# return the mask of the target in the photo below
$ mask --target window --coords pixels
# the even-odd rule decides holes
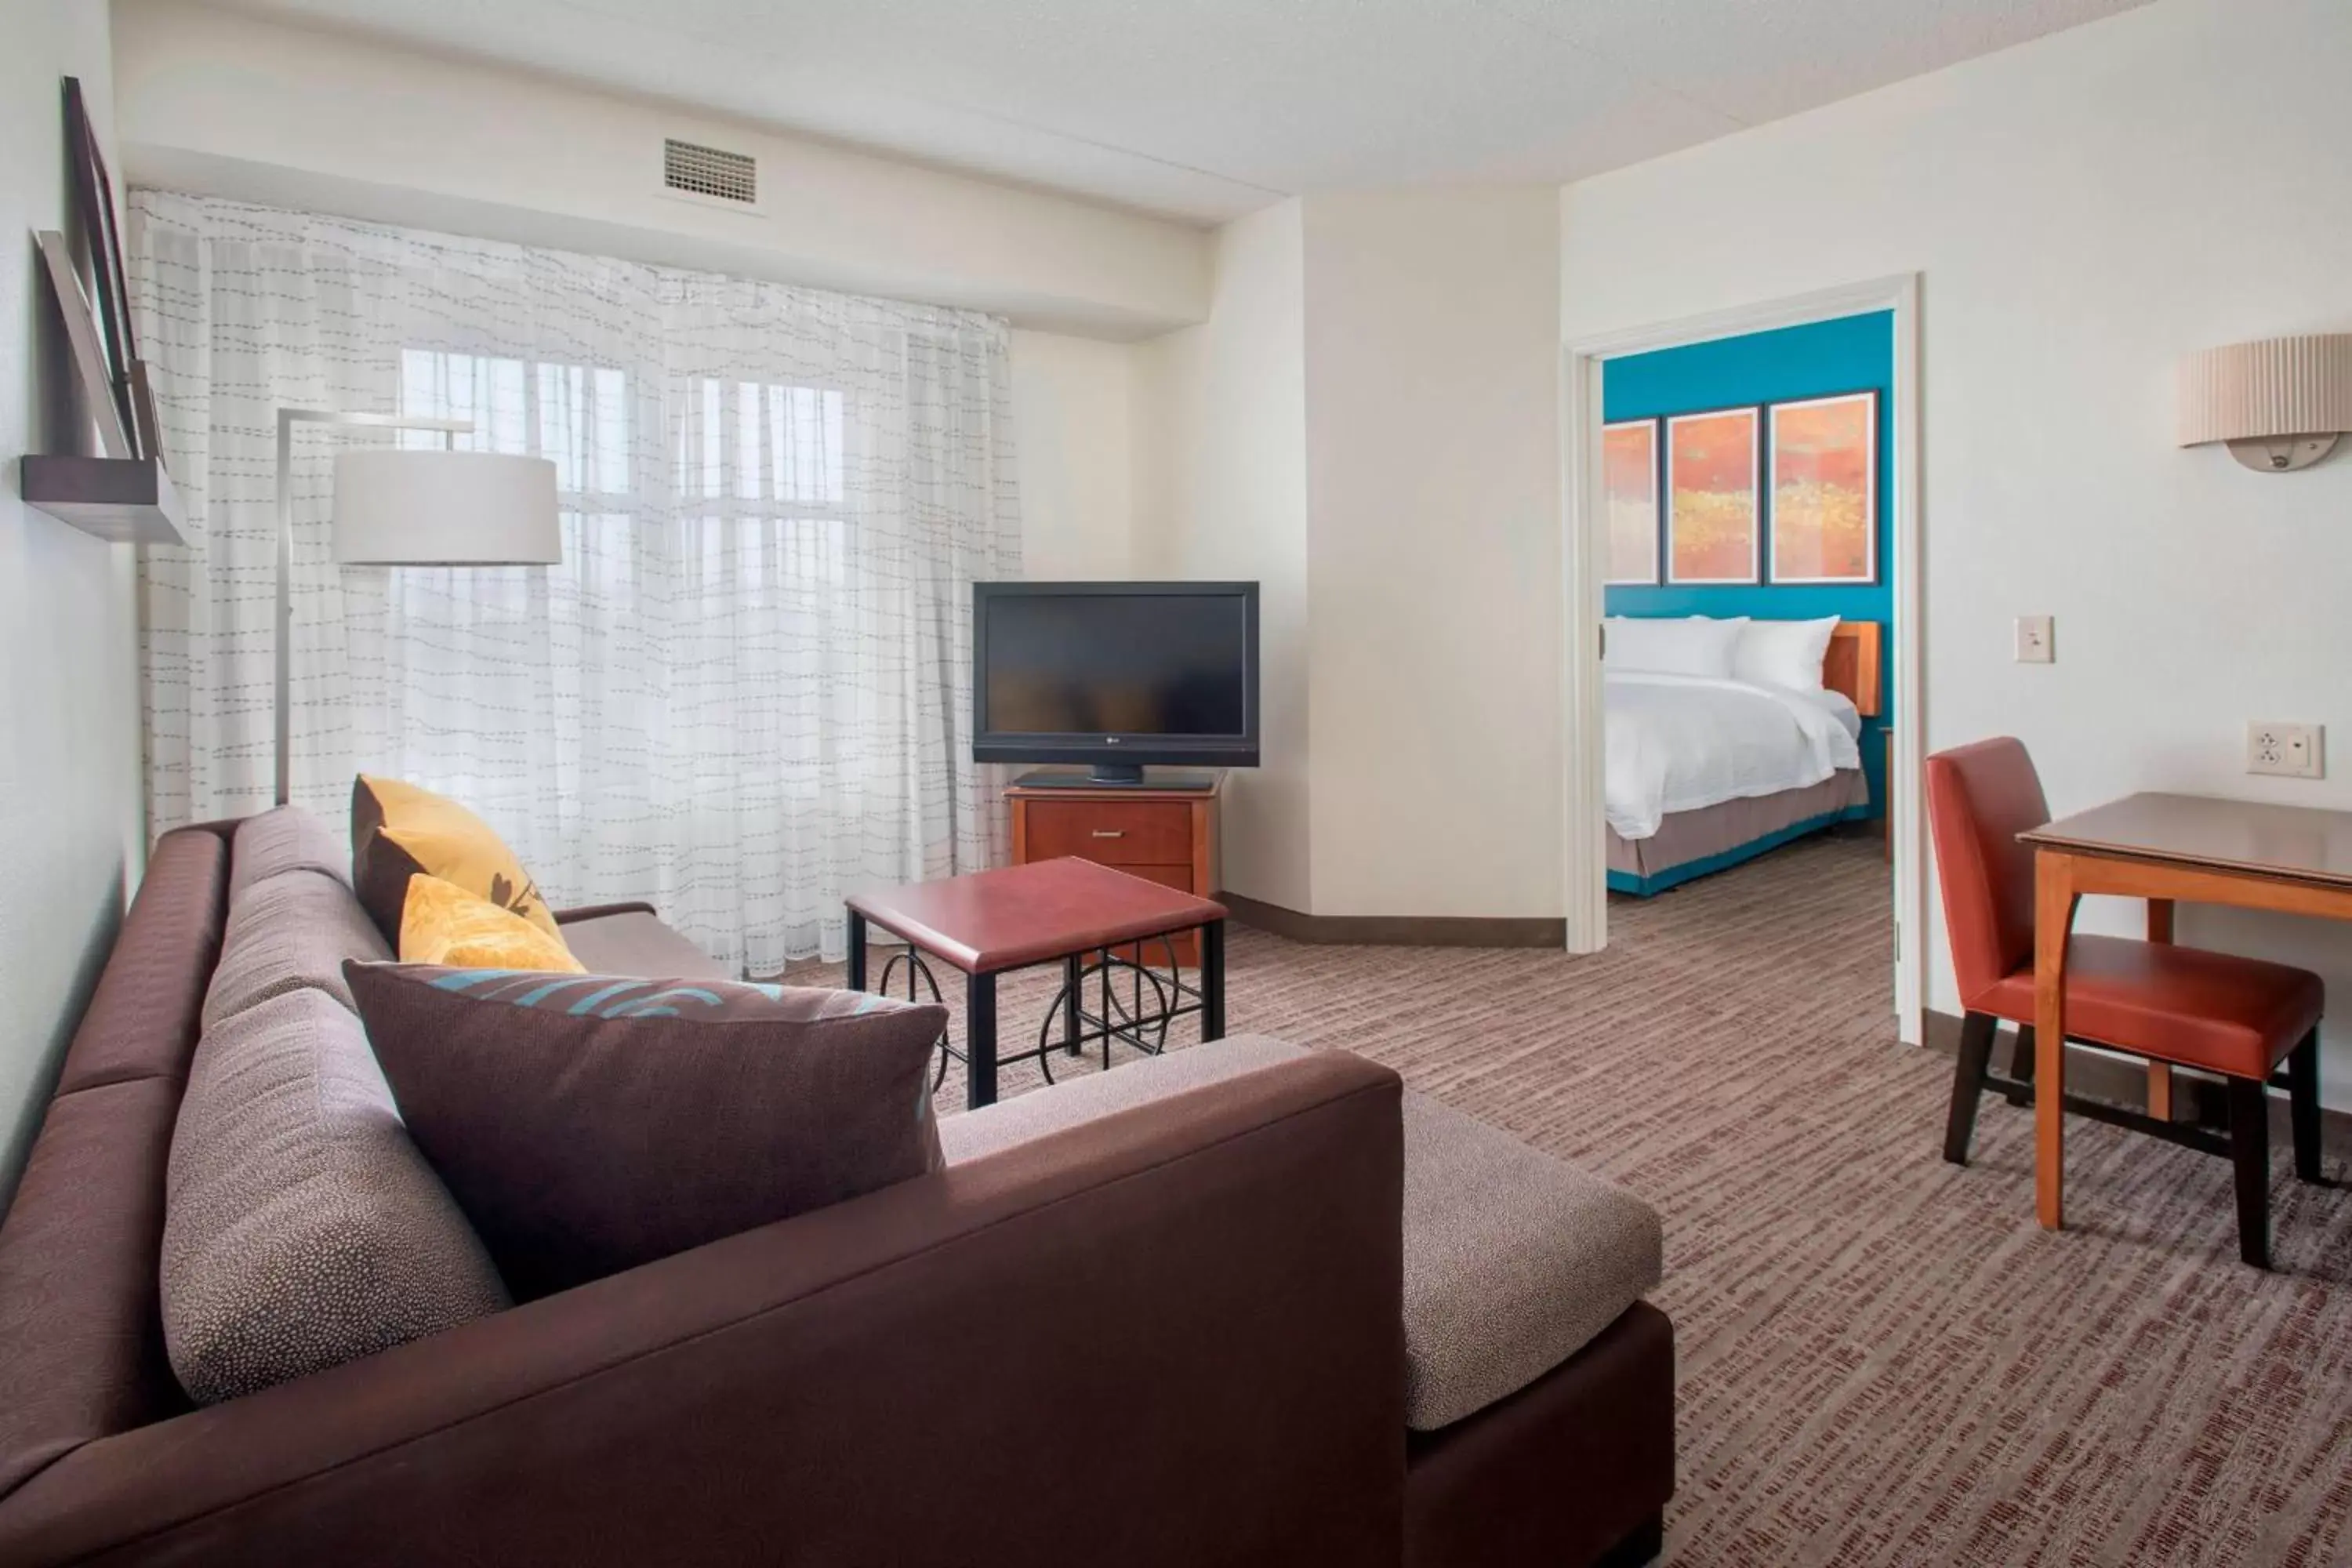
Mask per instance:
[[[732,548],[742,582],[757,584],[837,584],[846,580],[846,398],[842,389],[701,378],[695,384],[679,422],[676,452],[677,479],[681,497],[729,503],[705,518],[707,561],[715,572],[721,552]],[[722,544],[717,526],[720,509],[734,523]]]
[[[558,490],[569,498],[625,496],[632,489],[627,376],[618,368],[561,364],[411,348],[402,355],[401,412],[410,416],[471,420],[474,430],[453,440],[457,448],[540,455],[556,464]],[[401,445],[411,447],[438,447],[444,437],[431,431],[402,431]]]

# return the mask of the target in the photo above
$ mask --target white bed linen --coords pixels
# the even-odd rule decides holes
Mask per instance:
[[[1833,692],[1801,692],[1728,679],[1604,670],[1605,743],[1605,807],[1609,826],[1626,840],[1650,837],[1666,815],[1819,784],[1842,768],[1859,768],[1858,718],[1848,700]]]
[[[1811,690],[1775,689],[1784,695],[1822,708],[1833,716],[1850,737],[1859,740],[1864,725],[1864,721],[1853,702],[1843,693],[1825,689]]]

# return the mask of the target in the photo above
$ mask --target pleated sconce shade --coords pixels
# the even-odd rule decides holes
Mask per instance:
[[[463,565],[555,564],[562,559],[555,465],[547,459],[491,453],[435,449],[367,448],[340,452],[334,462],[334,551],[337,563],[349,565]]]
[[[2182,362],[2179,374],[2179,445],[2229,442],[2242,462],[2249,459],[2244,444],[2286,448],[2291,444],[2317,445],[2318,450],[2294,461],[2271,460],[2249,465],[2268,468],[2299,467],[2323,454],[2337,434],[2352,429],[2352,332],[2287,337],[2237,344],[2194,353]]]

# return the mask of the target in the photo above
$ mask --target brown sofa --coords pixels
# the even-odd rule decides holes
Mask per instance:
[[[213,1406],[192,1409],[163,1354],[158,1287],[166,1158],[226,917],[231,859],[226,826],[165,835],[74,1042],[0,1238],[0,1563],[673,1563],[1566,1564],[1642,1561],[1654,1552],[1673,1472],[1673,1337],[1664,1316],[1638,1300],[1561,1365],[1441,1430],[1407,1433],[1402,1086],[1391,1071],[1341,1052],[1302,1052],[1087,1119],[995,1136],[973,1122],[947,1170]],[[621,909],[571,921],[583,952],[662,940],[647,910]]]

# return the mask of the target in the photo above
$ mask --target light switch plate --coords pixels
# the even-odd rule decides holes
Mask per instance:
[[[2014,625],[2014,657],[2016,663],[2054,663],[2053,617],[2047,616],[2017,616]]]
[[[2277,721],[2252,721],[2247,729],[2247,770],[2248,773],[2313,779],[2324,777],[2324,726]]]

